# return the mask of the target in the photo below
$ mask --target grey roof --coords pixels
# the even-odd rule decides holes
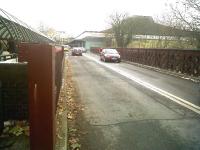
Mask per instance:
[[[105,37],[105,33],[97,31],[85,31],[79,35],[74,39],[79,40],[81,40],[89,38],[104,38]]]

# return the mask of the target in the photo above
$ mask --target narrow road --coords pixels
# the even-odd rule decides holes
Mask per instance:
[[[76,82],[81,103],[85,104],[84,117],[88,124],[88,133],[84,138],[85,145],[81,146],[90,150],[163,150],[177,150],[200,149],[200,118],[198,114],[143,86],[123,76],[108,68],[97,63],[93,60],[88,58],[88,53],[84,57],[68,57],[72,64],[73,76],[75,82]],[[133,66],[123,63],[118,64],[106,63],[110,66],[116,67],[120,70],[122,70],[134,75],[141,79],[157,86],[175,95],[188,100],[193,103],[199,106],[200,95],[199,92],[199,85],[186,80],[181,79]]]

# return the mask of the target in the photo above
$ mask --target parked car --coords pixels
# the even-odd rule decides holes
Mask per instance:
[[[72,56],[82,56],[82,50],[78,47],[74,47],[72,50]]]
[[[81,49],[82,53],[86,53],[87,50],[83,47],[75,47],[73,48],[80,49]]]
[[[86,53],[87,51],[84,47],[80,47],[82,51],[82,53]]]
[[[100,60],[103,61],[108,62],[106,61],[119,62],[117,63],[121,62],[121,57],[119,53],[116,49],[103,49],[100,54]]]

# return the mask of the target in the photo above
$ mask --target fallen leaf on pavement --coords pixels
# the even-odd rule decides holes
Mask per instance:
[[[68,113],[67,116],[68,119],[73,119],[73,117],[71,113]]]

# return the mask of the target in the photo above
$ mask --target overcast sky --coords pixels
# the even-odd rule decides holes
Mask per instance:
[[[116,12],[126,12],[130,15],[136,15],[157,16],[165,10],[166,6],[166,2],[172,1],[174,0],[1,0],[0,7],[23,21],[34,28],[37,28],[41,22],[46,25],[60,31],[66,31],[68,35],[75,36],[86,30],[91,30],[100,31],[105,29],[109,27],[109,16]]]

